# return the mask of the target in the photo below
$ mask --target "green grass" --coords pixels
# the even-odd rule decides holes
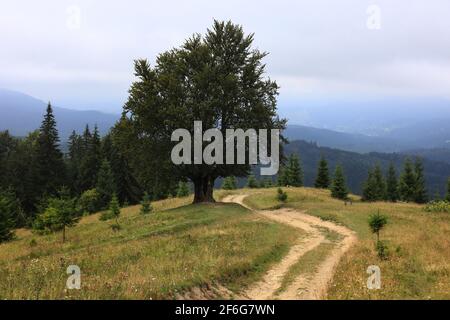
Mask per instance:
[[[139,215],[139,206],[125,208],[119,222],[122,228],[119,232],[112,232],[110,222],[100,222],[97,215],[84,218],[79,225],[68,230],[68,242],[61,244],[61,234],[39,236],[23,230],[18,231],[18,240],[0,245],[0,299],[170,299],[193,288],[219,284],[238,290],[259,279],[272,264],[279,261],[296,239],[296,231],[290,227],[265,220],[238,205],[232,204],[217,204],[187,205],[172,209],[166,209],[187,203],[189,199],[175,199],[154,203],[157,212],[145,216]],[[66,268],[73,264],[81,267],[82,290],[65,290],[67,277]],[[34,238],[36,245],[30,245]]]

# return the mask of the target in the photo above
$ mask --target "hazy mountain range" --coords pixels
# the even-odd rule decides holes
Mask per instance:
[[[19,136],[25,136],[30,132],[39,128],[48,103],[25,94],[18,92],[2,89],[0,89],[0,130],[9,130],[12,135]],[[98,111],[80,111],[67,109],[57,106],[53,106],[56,119],[60,135],[64,141],[74,129],[80,133],[88,123],[92,127],[97,124],[101,133],[106,133],[109,129],[118,119],[120,115],[103,113]]]
[[[370,120],[370,116],[374,118],[373,123],[381,122],[380,111],[385,109],[382,105],[375,112],[371,109],[363,114],[357,113],[356,106],[351,105],[343,108],[345,117],[340,116],[341,120],[354,117],[355,126],[351,129],[356,132],[348,132],[317,128],[309,126],[290,124],[284,134],[290,141],[303,140],[316,143],[321,146],[362,153],[373,152],[400,152],[417,154],[426,157],[430,156],[434,160],[445,161],[449,153],[450,145],[450,107],[444,109],[444,103],[434,104],[435,109],[431,108],[428,113],[414,106],[408,109],[401,102],[398,109],[391,108],[391,113],[384,113],[384,123],[391,123],[391,130],[382,130],[376,135],[357,133],[361,124]],[[8,129],[13,135],[22,136],[38,128],[48,103],[22,93],[8,90],[0,89],[0,130]],[[110,114],[97,111],[78,111],[64,108],[60,106],[53,106],[61,137],[64,141],[73,130],[82,131],[87,123],[92,127],[97,124],[101,133],[106,133],[119,117],[119,114]],[[324,115],[324,124],[329,122],[337,111],[331,108],[328,115]],[[405,110],[402,117],[398,110]],[[434,116],[429,114],[431,111],[436,112]],[[334,119],[337,124],[338,119]]]

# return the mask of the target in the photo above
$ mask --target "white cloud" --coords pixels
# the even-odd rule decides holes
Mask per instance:
[[[381,9],[381,29],[376,31],[367,29],[367,7],[375,3],[367,0],[269,1],[226,1],[221,2],[205,0],[185,1],[149,1],[139,0],[123,2],[78,0],[72,1],[32,1],[17,0],[2,3],[0,13],[0,86],[25,91],[47,99],[53,88],[58,88],[54,95],[64,103],[72,101],[101,108],[107,103],[118,111],[123,102],[133,74],[133,59],[148,58],[153,61],[158,53],[178,45],[193,32],[204,32],[212,23],[213,18],[230,20],[244,25],[244,30],[255,33],[255,46],[271,53],[266,60],[270,76],[282,86],[281,94],[296,95],[356,94],[379,95],[428,95],[448,98],[450,90],[450,22],[448,18],[450,3],[445,0],[426,2],[418,0],[379,0],[375,2]],[[67,28],[68,6],[78,6],[80,10],[80,28]],[[101,87],[97,94],[91,88]]]

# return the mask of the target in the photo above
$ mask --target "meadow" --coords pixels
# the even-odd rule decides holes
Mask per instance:
[[[329,287],[328,299],[450,299],[450,217],[448,213],[425,212],[422,206],[417,204],[376,202],[372,203],[363,202],[356,196],[352,196],[352,204],[330,198],[330,191],[305,188],[284,188],[288,195],[287,203],[280,205],[276,198],[274,189],[248,190],[251,195],[244,201],[247,205],[261,210],[285,207],[299,209],[325,220],[344,225],[358,233],[358,242],[344,256],[337,268],[333,281]],[[368,221],[370,215],[379,212],[388,217],[388,223],[381,233],[381,238],[388,244],[388,258],[384,260],[378,257],[375,248],[375,236],[370,232]],[[381,270],[381,282],[382,286],[380,290],[369,290],[366,285],[368,276],[366,270],[371,265],[378,265]]]
[[[139,215],[140,205],[123,208],[119,222],[122,230],[113,232],[111,222],[99,221],[100,213],[84,217],[77,226],[67,230],[67,243],[61,243],[61,234],[38,235],[24,229],[18,230],[16,240],[0,245],[0,299],[172,299],[190,297],[190,293],[199,288],[206,291],[226,286],[228,295],[221,296],[221,290],[212,292],[215,298],[228,298],[262,278],[265,272],[283,258],[298,239],[302,231],[269,220],[237,204],[226,203],[191,205],[192,197],[169,199],[152,203],[154,210],[150,215]],[[283,188],[289,197],[284,204],[276,199],[276,188],[262,189],[243,189],[231,191],[218,191],[214,194],[218,200],[229,194],[248,194],[244,201],[247,206],[259,210],[292,208],[347,227],[357,232],[358,241],[344,256],[338,266],[327,295],[327,299],[450,299],[450,217],[448,213],[425,212],[421,205],[402,203],[365,203],[353,195],[351,204],[330,198],[330,191],[307,188]],[[290,284],[297,275],[314,272],[336,244],[338,235],[328,230],[320,230],[330,241],[317,247],[302,257],[289,271],[283,280],[280,292]],[[381,239],[388,244],[388,258],[384,260],[378,257],[375,248],[375,236],[369,231],[368,216],[379,211],[388,217],[388,224],[381,233]],[[67,290],[66,283],[68,276],[66,270],[69,265],[77,265],[81,268],[82,290]],[[380,266],[382,286],[381,290],[368,290],[366,284],[369,275],[365,272],[370,265]]]
[[[68,230],[66,243],[61,243],[61,234],[37,235],[27,230],[18,230],[16,240],[0,245],[0,299],[172,299],[182,297],[194,288],[209,288],[221,285],[237,289],[257,280],[268,268],[285,254],[297,236],[297,231],[289,227],[262,219],[256,214],[236,204],[212,204],[190,205],[191,198],[176,198],[153,203],[154,211],[148,215],[139,215],[139,205],[122,209],[122,215],[119,220],[121,231],[112,231],[111,222],[98,221],[100,213],[83,218],[78,225]],[[81,270],[81,290],[68,290],[65,285],[69,276],[65,271],[69,265],[78,265]]]

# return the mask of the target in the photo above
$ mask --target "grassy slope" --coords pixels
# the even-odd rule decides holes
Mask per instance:
[[[0,245],[0,298],[34,299],[38,298],[55,299],[112,299],[121,298],[144,299],[172,298],[176,294],[197,286],[220,283],[236,289],[257,280],[270,265],[281,258],[296,239],[297,231],[289,227],[264,220],[236,204],[186,205],[191,199],[174,199],[154,203],[157,212],[147,216],[139,216],[139,206],[125,208],[119,221],[123,229],[113,233],[108,222],[100,222],[97,215],[85,217],[78,226],[68,230],[68,242],[63,245],[60,241],[61,234],[38,236],[22,230],[18,232],[18,240]],[[66,268],[72,264],[79,265],[82,275],[82,289],[66,291],[65,284],[67,279]],[[30,245],[32,239],[36,241],[36,246]]]
[[[357,232],[360,241],[345,256],[339,265],[330,292],[329,298],[334,299],[450,299],[450,215],[443,213],[426,213],[422,211],[422,207],[414,204],[370,203],[360,202],[355,196],[353,205],[346,206],[343,202],[331,199],[328,191],[305,188],[285,188],[288,194],[288,202],[283,206],[304,210],[313,215],[345,225]],[[386,261],[380,261],[374,250],[374,238],[368,227],[368,216],[378,210],[389,217],[389,224],[381,235],[382,239],[388,241],[390,252],[390,258]],[[247,198],[246,203],[251,206],[260,209],[278,208],[280,204],[276,199],[276,189],[265,189],[263,190],[247,190],[254,195]],[[370,290],[366,288],[367,277],[366,270],[369,265],[377,265],[381,267],[382,290]]]

